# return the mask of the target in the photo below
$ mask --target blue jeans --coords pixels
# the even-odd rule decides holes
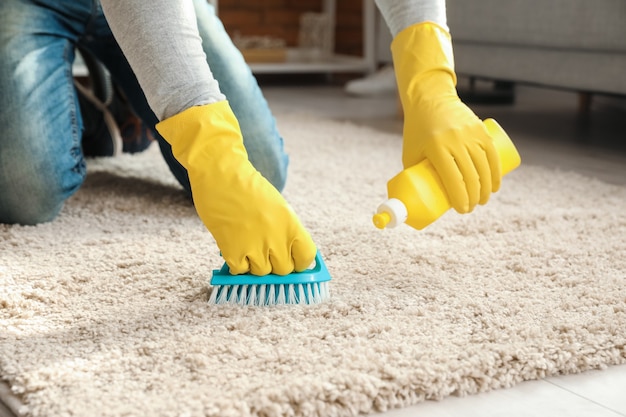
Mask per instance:
[[[81,146],[83,125],[76,92],[73,84],[72,65],[77,47],[84,48],[104,64],[117,84],[124,92],[136,113],[154,132],[163,155],[173,174],[186,190],[190,190],[186,170],[173,158],[170,146],[154,129],[157,119],[149,107],[134,74],[113,37],[97,0],[0,0],[0,9],[0,123],[0,223],[35,224],[52,220],[58,215],[64,203],[82,184],[87,173]],[[276,128],[275,121],[252,73],[226,33],[212,6],[204,0],[194,0],[203,47],[213,73],[238,119],[251,162],[277,189],[282,190],[285,183],[288,158],[283,149],[283,141]]]

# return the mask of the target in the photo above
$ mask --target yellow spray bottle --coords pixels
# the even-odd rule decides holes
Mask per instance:
[[[404,170],[390,180],[387,185],[389,199],[380,204],[373,218],[374,225],[381,230],[387,227],[395,227],[404,223],[416,229],[421,230],[436,220],[451,207],[440,178],[431,164],[427,159],[417,164]],[[502,175],[509,173],[520,165],[521,159],[514,145],[506,133],[494,119],[485,119],[484,123],[493,141],[500,158]]]

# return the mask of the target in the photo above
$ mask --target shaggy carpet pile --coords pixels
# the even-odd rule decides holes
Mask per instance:
[[[88,179],[54,222],[31,227],[0,224],[0,376],[23,402],[23,413],[32,416],[352,416],[377,412],[452,395],[466,395],[511,386],[522,381],[626,363],[626,189],[573,174],[524,165],[504,178],[502,190],[468,216],[449,212],[422,232],[404,226],[383,232],[374,228],[370,215],[386,195],[386,180],[399,171],[401,137],[354,125],[295,114],[280,114],[277,119],[291,157],[290,174],[285,195],[315,239],[332,276],[330,302],[314,306],[244,307],[207,305],[211,270],[222,265],[216,245],[165,165],[156,146],[139,155],[88,161]]]

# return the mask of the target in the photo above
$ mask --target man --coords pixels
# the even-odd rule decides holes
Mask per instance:
[[[188,178],[196,209],[200,217],[215,239],[232,273],[283,274],[306,269],[314,259],[316,249],[311,236],[279,192],[283,181],[272,181],[270,161],[285,165],[279,151],[255,164],[256,141],[247,140],[250,127],[247,120],[255,109],[242,109],[242,97],[227,91],[228,81],[241,79],[240,71],[249,71],[243,62],[228,66],[225,57],[213,61],[211,48],[201,43],[214,26],[204,24],[208,7],[186,1],[155,0],[150,2],[102,0],[102,5],[112,32],[137,77],[138,84],[127,86],[139,96],[142,90],[154,116],[145,109],[143,117],[157,123],[156,128],[165,140],[160,142],[172,170],[182,183]],[[393,35],[392,52],[396,77],[405,115],[403,162],[406,167],[428,158],[440,175],[453,206],[458,212],[470,212],[477,203],[484,204],[500,184],[500,168],[495,149],[483,124],[456,96],[450,35],[447,31],[444,0],[377,0],[377,4]],[[79,185],[83,174],[75,146],[50,151],[61,152],[68,166],[74,164],[75,168],[66,170],[67,181],[56,180],[55,188],[65,187],[67,197]],[[111,74],[128,72],[128,64],[116,53]],[[17,141],[32,149],[25,138],[39,132],[18,132]],[[32,52],[25,59],[34,65],[41,49],[31,48]],[[87,21],[86,28],[91,29],[106,25],[104,20]],[[31,158],[31,153],[18,146],[16,158]],[[12,157],[0,147],[0,160],[3,164]],[[260,137],[275,144],[281,141],[262,136],[273,131],[267,128]],[[273,119],[264,112],[264,126],[273,126]],[[33,117],[43,116],[36,103],[29,103],[36,113]],[[73,35],[78,40],[91,40],[84,32]],[[16,126],[16,122],[7,118],[3,112],[1,121]],[[208,41],[217,44],[217,34],[209,33]],[[38,169],[31,169],[25,175],[37,175]],[[3,73],[0,94],[6,88]],[[68,1],[69,11],[79,7]],[[23,114],[17,125],[28,122]],[[115,66],[118,61],[123,62],[123,71]],[[18,75],[23,65],[12,68]],[[55,128],[47,125],[41,133]],[[139,106],[143,97],[135,98]],[[221,65],[229,67],[222,72]],[[24,181],[28,187],[33,181]],[[6,216],[4,207],[0,215]],[[44,95],[39,100],[50,99]]]
[[[110,30],[98,0],[3,0],[0,4],[0,94],[2,98],[0,116],[3,132],[0,136],[0,223],[36,224],[54,219],[67,198],[79,188],[85,177],[84,151],[91,155],[102,155],[108,148],[94,150],[93,136],[103,136],[98,111],[81,91],[75,92],[72,68],[76,48],[98,60],[110,73],[113,82],[146,126],[153,130],[158,120],[150,107],[133,71]],[[194,17],[194,31],[199,30],[203,50],[197,53],[209,62],[212,72],[220,81],[220,88],[228,97],[239,122],[252,162],[276,188],[282,189],[285,182],[288,159],[283,149],[283,141],[276,128],[274,119],[252,73],[226,33],[212,6],[204,0],[194,0],[191,12]],[[174,175],[186,189],[190,190],[186,170],[172,157],[170,145],[156,134],[163,155]],[[145,23],[166,36],[171,35],[177,23],[162,15],[157,21]],[[110,111],[120,123],[127,118],[125,103],[118,103],[119,96],[116,92]],[[142,42],[151,42],[143,27],[135,27],[134,35]],[[82,135],[85,126],[98,131]],[[152,57],[149,61],[157,63],[159,57]],[[176,84],[174,80],[170,88],[176,92]],[[201,73],[193,78],[206,79]]]

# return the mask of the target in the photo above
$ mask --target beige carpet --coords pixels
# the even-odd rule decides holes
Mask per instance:
[[[510,386],[524,380],[626,363],[626,188],[609,185],[569,173],[524,166],[508,176],[489,204],[466,217],[450,212],[421,233],[405,227],[380,232],[371,225],[371,213],[385,195],[385,182],[399,167],[400,137],[363,128],[283,113],[277,118],[291,154],[291,174],[286,194],[315,238],[333,277],[329,304],[270,308],[215,307],[206,304],[210,271],[221,264],[216,247],[165,167],[155,146],[142,155],[91,161],[89,179],[55,222],[35,227],[0,226],[0,373],[25,404],[23,412],[37,416],[355,416],[453,395],[465,395]]]

